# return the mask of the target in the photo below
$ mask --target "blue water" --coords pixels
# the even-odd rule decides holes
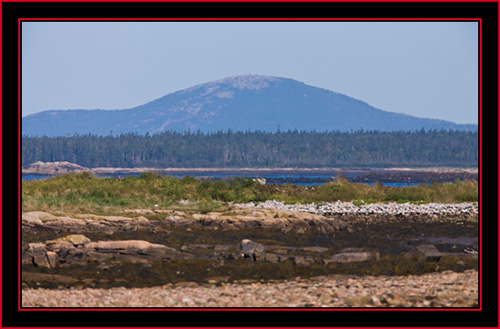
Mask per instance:
[[[267,179],[271,178],[278,179],[282,179],[291,178],[289,179],[312,178],[329,179],[333,176],[329,175],[311,175],[304,174],[300,175],[260,175],[257,177]],[[391,182],[381,182],[386,186],[396,187],[415,186],[422,183]],[[29,181],[35,180],[46,179],[52,177],[52,175],[26,175],[22,174],[22,180]],[[191,174],[192,177],[212,177],[216,178],[233,177],[237,177],[242,175],[224,175],[210,174],[205,173],[201,174]],[[104,178],[116,178],[129,176],[134,177],[138,177],[141,175],[138,173],[133,173],[131,174],[116,174],[100,175],[97,177]],[[326,184],[322,182],[293,182],[288,184],[304,186],[316,186]],[[171,175],[172,177],[181,178],[186,175]],[[244,177],[252,178],[256,178],[256,175],[245,175]],[[365,183],[368,185],[375,185],[375,183]],[[286,183],[272,183],[279,185]]]
[[[415,186],[423,184],[428,185],[432,185],[429,183],[414,183],[396,182],[383,182],[384,187],[385,186],[394,187],[402,187],[411,186]],[[365,183],[365,184],[373,186],[377,183]]]
[[[51,175],[27,175],[23,174],[22,176],[22,180],[28,181],[35,180],[46,179],[52,177]]]

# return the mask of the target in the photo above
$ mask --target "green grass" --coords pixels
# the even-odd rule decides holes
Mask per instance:
[[[227,202],[256,202],[274,199],[288,203],[317,203],[337,201],[352,201],[356,204],[383,202],[402,202],[423,203],[436,202],[449,203],[478,201],[478,183],[474,181],[458,181],[451,183],[412,186],[406,187],[390,187],[379,184],[372,186],[364,184],[350,183],[344,178],[320,186],[278,185],[262,185],[247,178],[237,178],[227,183],[222,181],[211,182],[198,180],[189,176],[177,178],[150,173],[143,174],[139,177],[127,177],[123,179],[105,178],[96,178],[87,173],[57,176],[49,179],[32,181],[22,181],[22,211],[44,210],[79,211],[94,211],[98,209],[105,211],[127,208],[150,208],[157,204],[161,207],[170,207],[182,200],[197,201],[197,211],[210,211]]]

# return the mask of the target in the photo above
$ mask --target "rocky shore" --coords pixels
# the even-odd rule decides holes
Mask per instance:
[[[65,161],[47,162],[37,161],[26,168],[22,168],[22,174],[53,175],[60,175],[72,173],[91,172],[93,171],[88,168],[69,162]]]
[[[381,215],[386,216],[388,221],[391,221],[390,217],[396,215],[405,216],[418,215],[422,216],[451,217],[461,216],[473,218],[478,215],[478,208],[477,203],[455,203],[451,204],[433,203],[422,204],[402,203],[393,203],[357,204],[350,202],[331,202],[319,204],[286,204],[282,202],[274,200],[269,200],[264,202],[241,204],[233,204],[237,207],[242,207],[264,209],[276,209],[297,212],[304,212],[327,216],[344,216],[353,215],[357,216],[372,215]],[[354,218],[359,220],[359,217]]]
[[[121,216],[35,212],[22,213],[22,244],[21,249],[23,307],[53,306],[62,307],[124,307],[124,300],[132,301],[141,307],[393,307],[472,307],[477,304],[478,228],[478,204],[379,204],[359,205],[349,202],[286,205],[275,200],[256,204],[230,204],[216,211],[206,212],[194,211],[186,202],[185,209],[126,209]],[[314,287],[325,293],[308,292]]]

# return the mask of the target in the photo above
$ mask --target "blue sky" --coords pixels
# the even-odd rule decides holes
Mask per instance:
[[[289,78],[344,94],[362,100],[379,109],[422,117],[448,120],[458,123],[478,123],[478,23],[474,22],[22,22],[22,115],[57,109],[124,109],[141,105],[170,93],[202,83],[242,74],[258,74]]]

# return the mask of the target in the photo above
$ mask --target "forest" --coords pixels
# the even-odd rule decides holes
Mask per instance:
[[[171,168],[217,167],[224,168],[258,167],[279,168],[313,168],[332,167],[336,168],[391,167],[427,167],[431,166],[464,167],[478,167],[479,155],[479,139],[478,132],[447,130],[422,130],[412,132],[399,131],[395,132],[365,131],[337,132],[315,132],[297,131],[255,132],[222,131],[210,133],[194,132],[175,132],[171,131],[153,135],[125,134],[116,136],[78,135],[63,137],[22,137],[22,166],[25,167],[37,161],[49,162],[58,161],[68,161],[88,168],[109,167],[134,168],[134,167]]]

